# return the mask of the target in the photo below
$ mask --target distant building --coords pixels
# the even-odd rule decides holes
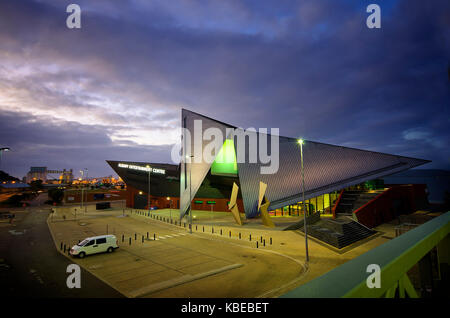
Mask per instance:
[[[73,171],[72,169],[68,170],[65,169],[61,170],[48,170],[47,167],[30,167],[30,171],[27,173],[26,180],[27,183],[38,180],[42,180],[43,184],[49,182],[48,174],[58,174],[59,176],[57,180],[58,183],[72,183],[73,179]],[[55,178],[50,178],[53,179]]]
[[[26,180],[27,183],[38,180],[42,180],[43,183],[46,183],[47,179],[47,167],[30,167],[30,171],[27,173]]]
[[[7,192],[18,192],[26,190],[30,188],[31,187],[27,184],[19,182],[14,181],[8,182],[5,181],[5,182],[0,183],[0,193]]]

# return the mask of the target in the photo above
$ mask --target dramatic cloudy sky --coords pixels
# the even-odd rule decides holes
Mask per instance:
[[[4,154],[1,169],[19,177],[25,175],[30,166],[46,166],[53,169],[72,168],[77,172],[88,167],[91,177],[114,174],[104,160],[108,159],[163,162],[170,162],[170,146],[179,139],[180,109],[184,107],[241,127],[279,127],[282,135],[303,137],[311,140],[433,160],[423,168],[450,169],[450,95],[449,91],[450,31],[450,1],[400,0],[396,1],[378,0],[365,1],[343,0],[268,1],[136,0],[107,0],[34,1],[0,0],[0,146],[10,146],[12,151]],[[78,3],[82,10],[82,29],[66,28],[66,5]],[[382,11],[382,29],[366,28],[366,5],[378,3]]]

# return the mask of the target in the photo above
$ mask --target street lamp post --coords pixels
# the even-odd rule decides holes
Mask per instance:
[[[2,156],[3,152],[7,152],[11,150],[10,149],[9,147],[4,147],[0,148],[0,169],[1,167]]]
[[[151,198],[150,193],[151,185],[150,187],[151,177],[151,166],[147,165],[146,164],[146,168],[148,169],[148,212],[150,213]]]
[[[170,219],[171,223],[172,221],[172,213],[171,215],[172,201],[171,202],[170,197],[167,197],[167,200],[169,201],[169,205]]]
[[[86,195],[85,206],[84,204],[85,209],[84,211],[86,214],[87,210],[87,205],[88,197],[89,183],[88,174],[88,170],[87,168],[83,168],[86,170],[86,180],[88,184],[88,187],[86,189]]]
[[[83,199],[84,197],[83,188],[84,190],[83,185],[83,181],[84,171],[82,170],[80,170],[81,176],[80,184],[81,186],[81,194],[80,207],[80,211],[83,211]]]
[[[190,215],[189,221],[190,223],[190,232],[192,235],[192,196],[191,187],[192,189],[191,183],[192,185],[191,174],[192,164],[194,156],[192,155],[190,155],[191,160],[189,170],[189,177],[190,195],[189,207]]]
[[[302,199],[304,215],[304,223],[305,241],[306,261],[307,262],[309,262],[308,244],[307,227],[306,213],[305,198],[305,185],[304,176],[303,155],[303,148],[304,140],[299,138],[298,143],[300,144],[301,156],[301,164],[302,184]]]

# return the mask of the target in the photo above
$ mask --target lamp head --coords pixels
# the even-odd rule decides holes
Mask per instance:
[[[304,144],[304,140],[302,139],[298,139],[297,142],[298,144],[303,145]]]

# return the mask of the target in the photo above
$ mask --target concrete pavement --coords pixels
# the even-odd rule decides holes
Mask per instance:
[[[0,277],[1,285],[0,292],[2,299],[14,297],[31,297],[36,298],[51,297],[62,298],[67,297],[72,298],[77,297],[124,297],[120,293],[98,279],[85,270],[81,268],[81,289],[69,289],[66,284],[67,275],[66,271],[67,266],[73,262],[64,257],[55,250],[53,241],[46,222],[49,214],[49,208],[28,208],[16,213],[17,217],[12,225],[4,224],[0,227]]]
[[[49,226],[55,238],[56,248],[63,242],[69,246],[89,236],[111,233],[115,234],[119,241],[120,249],[111,255],[99,255],[73,260],[95,275],[127,296],[134,297],[275,297],[330,270],[335,267],[387,241],[393,234],[393,226],[388,225],[376,236],[358,243],[343,251],[337,251],[319,242],[310,239],[309,245],[310,259],[307,271],[304,265],[305,252],[304,247],[304,237],[298,232],[264,228],[255,226],[238,226],[226,221],[227,214],[222,215],[211,222],[209,217],[195,219],[193,227],[193,234],[188,234],[188,226],[168,224],[167,210],[152,211],[152,218],[143,211],[139,214],[127,210],[127,216],[123,218],[122,211],[118,209],[105,216],[104,212],[96,212],[103,217],[95,218],[95,212],[78,220],[49,222]],[[155,220],[155,216],[166,221]]]

